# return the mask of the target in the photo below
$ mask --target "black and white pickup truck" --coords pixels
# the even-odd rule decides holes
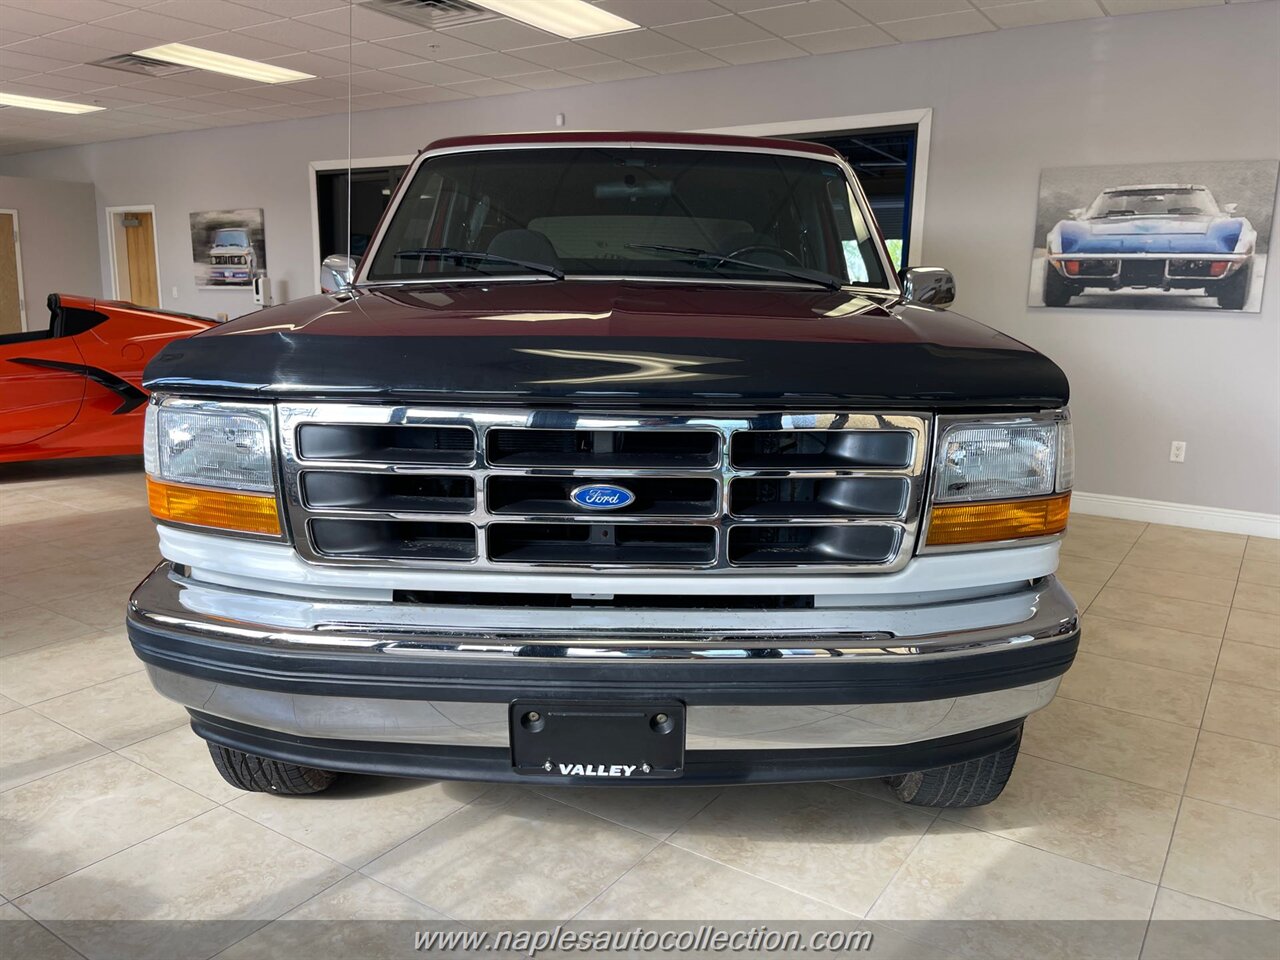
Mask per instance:
[[[147,368],[146,482],[165,560],[134,592],[127,611],[129,637],[158,691],[185,705],[224,777],[245,790],[317,792],[342,772],[561,784],[722,784],[886,776],[905,802],[944,806],[982,805],[999,795],[1016,759],[1024,717],[1049,703],[1078,646],[1077,606],[1054,575],[1069,509],[1073,456],[1065,374],[1028,346],[948,310],[955,288],[947,271],[917,267],[897,276],[855,176],[836,152],[808,143],[691,134],[554,133],[437,141],[411,163],[363,261],[326,260],[326,294],[263,310],[167,347]]]

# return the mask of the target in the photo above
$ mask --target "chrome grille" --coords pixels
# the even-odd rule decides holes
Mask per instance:
[[[922,414],[804,414],[782,413],[688,415],[509,410],[469,411],[423,407],[327,403],[280,404],[282,467],[290,526],[298,552],[311,562],[530,570],[534,567],[623,569],[630,571],[694,569],[715,573],[776,568],[889,572],[904,566],[914,549],[922,505],[929,419]],[[606,512],[588,511],[570,498],[574,489],[591,483],[624,486],[635,498],[628,506]]]

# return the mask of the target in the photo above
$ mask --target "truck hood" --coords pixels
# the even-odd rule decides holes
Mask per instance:
[[[312,397],[470,403],[753,407],[1049,407],[1067,403],[1067,379],[1055,364],[1022,343],[956,314],[877,296],[789,287],[531,279],[376,288],[336,297],[318,296],[263,310],[168,346],[147,368],[145,385],[153,391],[220,396]]]

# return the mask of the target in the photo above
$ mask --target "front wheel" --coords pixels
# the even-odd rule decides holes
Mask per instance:
[[[993,754],[939,768],[887,778],[886,781],[900,800],[909,804],[934,807],[976,807],[992,802],[1001,794],[1012,772],[1019,750],[1021,734],[1020,728],[1018,742]]]
[[[1242,310],[1247,300],[1251,284],[1252,263],[1248,263],[1227,279],[1221,282],[1216,292],[1216,298],[1220,308],[1232,310]]]
[[[1073,295],[1079,292],[1078,288],[1071,284],[1061,276],[1055,267],[1050,263],[1046,263],[1043,297],[1044,305],[1048,307],[1060,307],[1067,306]]]
[[[210,742],[208,746],[215,767],[228,783],[242,790],[287,795],[304,795],[323,791],[333,783],[337,775],[331,772],[260,757]]]

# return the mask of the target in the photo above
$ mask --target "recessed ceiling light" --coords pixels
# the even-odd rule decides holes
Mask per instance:
[[[267,83],[279,83],[310,79],[314,79],[314,75],[273,65],[225,54],[180,43],[172,43],[133,52],[137,56],[160,60],[240,78]]]
[[[0,92],[0,105],[67,114],[83,114],[103,110],[103,107],[58,100],[54,100]]]
[[[576,39],[639,29],[639,25],[583,0],[505,0],[470,0],[475,4],[510,18],[569,39]]]

